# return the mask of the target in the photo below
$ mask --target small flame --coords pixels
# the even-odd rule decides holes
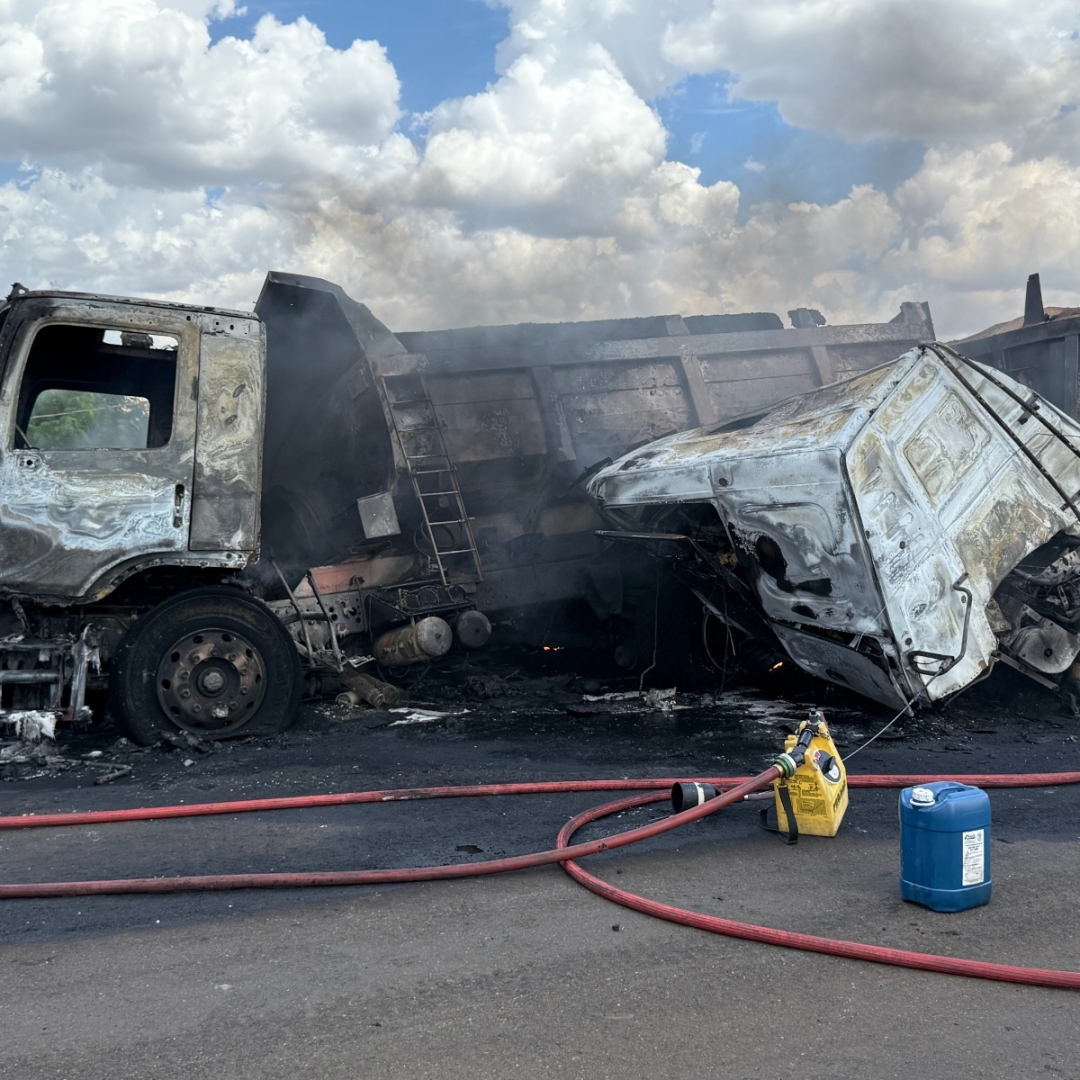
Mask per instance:
[[[564,647],[543,645],[543,651],[548,652],[559,652],[564,651]]]
[[[783,667],[783,662],[781,661],[774,665],[768,670],[775,671],[782,667]]]

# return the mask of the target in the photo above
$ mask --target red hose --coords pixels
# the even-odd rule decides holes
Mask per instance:
[[[1030,968],[923,953],[781,930],[709,915],[663,904],[623,890],[588,873],[571,860],[565,860],[562,866],[574,880],[596,894],[621,905],[655,917],[723,935],[836,956],[924,970],[1006,982],[1057,988],[1080,989],[1080,972]],[[574,850],[568,842],[584,825],[658,797],[646,796],[620,800],[585,811],[569,821],[558,834],[557,846],[567,852]]]
[[[125,809],[0,817],[0,829],[36,828],[98,824],[359,804],[444,798],[669,789],[687,777],[640,779],[565,781],[394,789],[360,792]],[[1080,783],[1080,772],[1026,774],[970,774],[945,776],[874,774],[848,776],[849,787],[889,788],[910,786],[945,779],[985,788],[1055,786]],[[711,784],[719,790],[745,783],[749,777],[707,778],[693,777],[698,782]]]
[[[283,888],[400,883],[487,875],[555,863],[571,857],[581,857],[648,839],[708,815],[770,784],[780,771],[776,765],[721,794],[715,799],[653,823],[598,840],[558,849],[478,863],[385,870],[341,871],[317,873],[272,873],[17,884],[0,885],[0,899],[45,898],[86,895],[226,890],[248,888]],[[665,799],[667,794],[637,796],[634,805]],[[461,789],[431,789],[456,791]]]
[[[664,800],[672,779],[579,781],[407,789],[123,810],[0,818],[0,829],[128,821],[293,808],[434,798],[611,790],[654,789],[652,794],[631,796],[579,814],[563,827],[553,850],[474,864],[400,869],[313,873],[275,873],[0,885],[0,899],[37,898],[84,895],[379,884],[472,877],[561,862],[573,878],[596,894],[644,913],[716,933],[837,956],[953,974],[1048,987],[1080,989],[1080,973],[1028,968],[919,953],[786,931],[721,918],[661,904],[622,890],[582,870],[573,860],[647,839],[704,817],[772,783],[779,771],[774,765],[754,778],[720,778],[704,781],[724,790],[717,798],[654,823],[591,842],[570,844],[570,839],[584,825],[620,811]],[[972,774],[960,776],[870,775],[848,777],[851,787],[898,787],[949,779],[985,787],[1053,786],[1080,783],[1080,772],[1039,774]]]
[[[677,781],[672,779],[565,781],[394,789],[360,792],[141,808],[0,817],[0,829],[10,829],[111,823],[317,807],[444,798],[611,791],[670,789]],[[708,780],[718,789],[744,783],[749,777]]]

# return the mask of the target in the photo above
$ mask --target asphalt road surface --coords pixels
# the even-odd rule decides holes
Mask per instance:
[[[813,1078],[1080,1077],[1076,1047],[1080,994],[979,981],[808,954],[721,937],[637,915],[582,890],[556,866],[492,878],[403,886],[0,901],[0,1076],[14,1080],[170,1080],[174,1078],[623,1078],[636,1077]],[[848,754],[890,718],[818,685],[680,699],[691,708],[663,711],[629,703],[587,702],[569,677],[510,681],[488,677],[467,685],[428,680],[413,691],[434,710],[469,713],[400,725],[401,716],[310,704],[294,729],[279,739],[137,752],[107,730],[64,736],[47,757],[2,768],[0,814],[34,813],[439,784],[604,777],[745,774],[763,769],[809,704],[822,705]],[[1080,788],[992,791],[994,897],[987,907],[945,916],[900,901],[896,791],[855,790],[840,836],[787,846],[759,828],[756,808],[740,805],[653,841],[593,858],[587,868],[643,895],[700,911],[852,940],[1024,965],[1080,970]],[[605,796],[568,795],[379,805],[0,833],[4,882],[258,871],[351,869],[476,861],[551,847],[563,822]],[[851,772],[1055,771],[1078,768],[1080,723],[1056,712],[1056,701],[1004,673],[939,713],[900,722],[850,761]],[[585,839],[663,815],[664,806],[645,808],[583,833]],[[103,787],[92,781],[124,763],[134,771]]]

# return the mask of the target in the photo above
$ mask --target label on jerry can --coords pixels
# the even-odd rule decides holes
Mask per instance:
[[[962,886],[966,886],[982,884],[985,878],[985,829],[977,829],[962,833]]]

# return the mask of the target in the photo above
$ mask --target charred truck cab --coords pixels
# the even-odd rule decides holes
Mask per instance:
[[[0,588],[7,601],[0,611],[0,708],[16,716],[25,709],[82,714],[88,682],[109,664],[114,704],[128,732],[141,741],[152,741],[162,720],[213,735],[275,729],[290,717],[299,699],[300,673],[296,650],[282,625],[263,604],[224,582],[252,563],[259,553],[265,329],[252,314],[88,295],[31,292],[15,287],[0,317]]]
[[[811,673],[896,709],[933,703],[958,693],[1004,661],[1076,705],[1080,639],[1080,424],[1016,381],[936,343],[911,350],[891,364],[730,424],[676,435],[628,455],[591,478],[590,489],[623,538],[644,543],[679,566],[684,580],[715,616]]]
[[[925,304],[906,304],[890,324],[827,328],[818,313],[795,310],[788,330],[772,312],[394,333],[337,286],[314,278],[272,272],[252,314],[161,302],[14,288],[0,312],[0,722],[19,724],[29,713],[76,718],[87,713],[87,691],[108,688],[109,705],[130,737],[148,744],[173,727],[207,738],[280,731],[294,718],[306,672],[351,680],[372,654],[387,668],[485,644],[497,619],[504,633],[548,634],[559,606],[590,612],[613,649],[642,608],[642,591],[606,558],[596,509],[580,483],[589,466],[672,431],[716,421],[878,364],[933,333]]]

